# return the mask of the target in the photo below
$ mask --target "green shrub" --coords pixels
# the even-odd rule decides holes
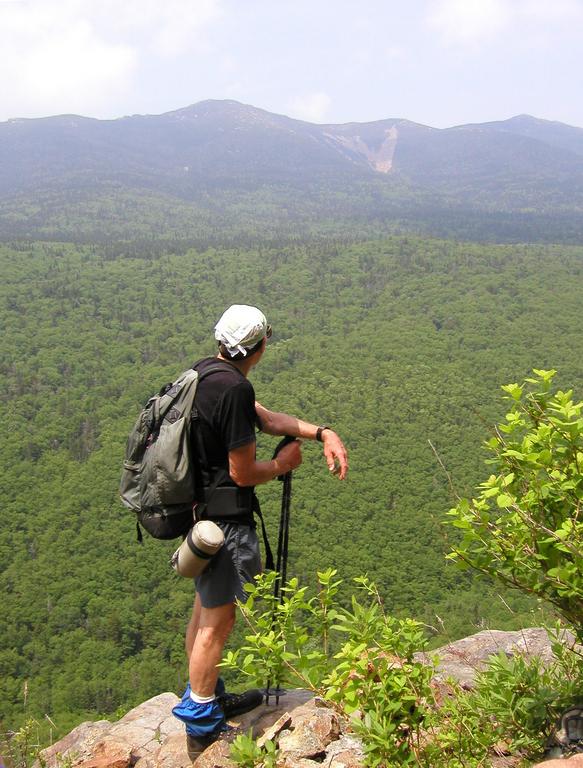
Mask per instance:
[[[522,385],[514,384],[503,387],[511,403],[510,410],[486,445],[493,454],[491,462],[496,472],[480,485],[480,493],[473,500],[462,499],[449,513],[451,524],[462,531],[462,537],[448,557],[467,567],[471,567],[551,603],[559,614],[573,627],[579,639],[583,639],[583,428],[582,402],[573,402],[573,391],[551,391],[555,371],[534,370],[534,378],[527,378]]]
[[[266,574],[249,587],[249,600],[241,609],[249,628],[244,647],[226,654],[222,666],[239,669],[254,684],[289,684],[304,687],[325,698],[341,713],[349,717],[354,731],[362,737],[368,766],[417,764],[421,729],[431,712],[432,691],[429,684],[433,673],[432,667],[414,659],[413,653],[424,648],[425,640],[421,624],[410,619],[397,619],[386,614],[375,585],[364,577],[355,579],[360,596],[353,595],[350,610],[339,606],[334,599],[341,585],[333,569],[318,573],[318,593],[309,597],[307,587],[299,587],[297,579],[293,579],[283,588],[283,599],[279,603],[273,596],[275,574]]]
[[[243,648],[227,653],[222,666],[240,670],[253,685],[278,684],[304,687],[327,700],[349,723],[349,727],[361,738],[367,767],[412,765],[427,768],[471,768],[488,765],[496,750],[508,751],[527,760],[539,758],[561,712],[577,701],[583,686],[583,657],[557,624],[553,642],[554,662],[545,667],[539,658],[527,659],[522,656],[495,655],[476,678],[475,688],[469,692],[453,681],[434,683],[435,664],[414,654],[426,647],[423,627],[416,621],[387,616],[375,585],[365,577],[356,578],[357,594],[352,596],[349,610],[340,606],[335,598],[342,585],[333,569],[318,574],[318,592],[313,595],[294,578],[284,588],[281,604],[273,597],[274,573],[259,577],[249,589],[249,601],[241,608],[248,628]],[[260,749],[248,735],[238,739],[231,755],[242,768],[251,768],[275,759],[275,744]]]

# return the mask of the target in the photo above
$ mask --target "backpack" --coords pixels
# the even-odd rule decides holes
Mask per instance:
[[[184,372],[173,382],[167,384],[155,395],[150,398],[141,412],[128,437],[119,490],[122,503],[137,514],[138,541],[142,540],[140,524],[156,539],[172,539],[186,534],[194,523],[193,507],[197,497],[196,468],[192,448],[194,442],[190,437],[197,428],[198,414],[193,404],[199,382],[212,372],[224,369],[214,366],[199,374],[194,368]],[[218,477],[207,496],[207,500],[222,478]]]

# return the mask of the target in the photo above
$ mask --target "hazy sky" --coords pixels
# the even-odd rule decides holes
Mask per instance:
[[[139,113],[159,114],[206,99],[233,99],[272,111],[316,122],[346,122],[402,117],[439,127],[504,118],[523,113],[583,126],[583,0],[279,0],[0,0],[0,120],[68,113],[107,118]]]

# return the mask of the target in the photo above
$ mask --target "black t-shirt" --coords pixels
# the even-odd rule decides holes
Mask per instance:
[[[228,454],[230,450],[255,442],[255,432],[260,426],[255,409],[255,393],[252,385],[244,375],[234,366],[227,362],[212,358],[205,358],[192,366],[202,374],[210,368],[217,368],[199,383],[194,401],[200,417],[199,428],[204,450],[204,456],[195,443],[194,450],[207,477],[205,484],[212,481],[218,470],[224,469],[228,472]],[[235,485],[230,479],[220,485]]]

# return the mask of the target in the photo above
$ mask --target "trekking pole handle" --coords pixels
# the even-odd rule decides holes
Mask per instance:
[[[277,456],[282,449],[296,440],[297,438],[289,435],[285,435],[281,440],[276,447],[273,455],[272,460],[276,459]],[[278,481],[283,481],[286,475],[291,475],[291,470],[288,472],[277,476]]]

